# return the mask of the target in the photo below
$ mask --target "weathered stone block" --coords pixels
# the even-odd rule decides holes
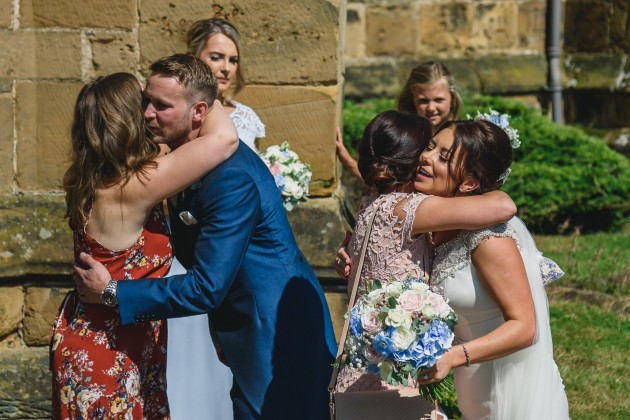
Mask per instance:
[[[543,1],[529,1],[522,4],[518,5],[518,47],[525,49],[529,51],[534,51],[541,54],[545,53],[546,16],[546,3]]]
[[[334,270],[334,259],[348,227],[341,213],[341,201],[335,197],[313,198],[299,205],[292,211],[287,214],[298,244],[319,278],[338,278]]]
[[[344,58],[346,59],[351,58],[366,57],[367,40],[366,25],[366,18],[365,5],[353,3],[347,5]]]
[[[419,20],[417,7],[411,5],[405,6],[393,6],[385,7],[373,6],[368,8],[366,12],[367,52],[367,56],[414,54],[417,49]]]
[[[630,53],[630,3],[626,0],[613,0],[613,13],[611,17],[611,44],[615,47],[621,49],[626,53]]]
[[[350,98],[384,97],[396,97],[401,87],[399,76],[399,71],[395,59],[383,59],[379,60],[358,61],[346,63],[346,69],[344,89],[344,93],[345,97]]]
[[[50,341],[51,330],[59,307],[70,288],[63,289],[43,287],[29,287],[26,292],[24,322],[24,341],[27,346],[35,346],[48,345]]]
[[[91,34],[88,38],[90,43],[92,55],[92,70],[89,75],[91,78],[116,72],[124,72],[135,73],[139,66],[138,60],[136,58],[136,52],[138,48],[137,36],[129,32],[121,32],[113,33],[109,32],[104,34],[100,33]]]
[[[13,191],[13,140],[14,114],[13,101],[10,96],[0,97],[0,193],[9,193]]]
[[[72,271],[73,252],[73,245],[71,232],[64,217],[65,209],[64,197],[60,195],[26,195],[22,196],[0,196],[0,279],[28,274],[68,274]]]
[[[570,55],[570,59],[564,60],[565,66],[565,72],[567,79],[567,84],[574,88],[581,89],[623,89],[623,84],[619,85],[619,78],[623,79],[623,67],[625,59],[623,55],[587,54]]]
[[[17,84],[16,95],[17,106],[16,111],[17,136],[20,140],[17,144],[17,181],[20,188],[27,190],[48,189],[59,190],[61,186],[61,180],[69,164],[70,129],[74,105],[78,93],[83,85],[79,83],[51,83],[41,82],[31,83],[25,82]]]
[[[483,92],[492,93],[535,91],[540,91],[546,84],[546,61],[544,56],[540,55],[530,55],[526,56],[489,56],[481,57],[476,59],[476,64],[483,88]]]
[[[0,338],[4,337],[17,331],[22,320],[24,303],[24,293],[22,287],[18,286],[13,287],[3,287],[0,296]]]
[[[476,5],[472,27],[472,33],[471,46],[477,50],[490,51],[501,49],[514,48],[517,44],[518,14],[518,6],[513,2],[499,2],[495,3],[484,3]]]
[[[420,47],[423,55],[439,53],[460,54],[470,47],[474,16],[473,16],[474,10],[472,4],[458,3],[451,4],[422,4],[420,7]]]
[[[608,50],[609,46],[611,3],[597,0],[578,1],[565,2],[564,25],[564,48],[566,52],[604,52]],[[585,23],[585,17],[588,17],[588,23]]]
[[[169,0],[143,1],[140,10],[141,22],[139,33],[140,38],[142,67],[147,68],[150,63],[159,57],[173,53],[185,51],[185,32],[195,20],[214,16],[226,18],[235,24],[241,33],[244,64],[247,69],[247,80],[254,84],[336,84],[340,73],[340,58],[339,33],[340,9],[338,4],[323,0],[315,0],[307,2],[296,2],[292,0],[249,2],[241,3],[237,6],[227,2],[216,2],[211,5],[201,0],[175,3]]]
[[[266,138],[261,141],[262,150],[272,144],[280,144],[284,141],[288,141],[295,152],[305,161],[310,164],[313,175],[311,186],[311,195],[330,195],[335,187],[336,156],[335,151],[335,128],[338,124],[337,111],[337,104],[339,93],[337,88],[306,88],[298,87],[248,86],[238,98],[255,109],[266,126]]]
[[[11,25],[13,9],[13,0],[0,0],[0,27],[5,28],[9,28]]]
[[[18,32],[0,32],[0,44],[5,49],[0,56],[0,77],[23,78],[68,78],[81,79],[81,47],[80,34],[73,32]]]
[[[463,59],[446,58],[440,60],[450,71],[459,90],[477,91],[481,89],[481,82],[476,71],[474,60],[469,58]],[[429,57],[420,57],[413,60],[399,60],[398,63],[400,70],[400,85],[403,87],[413,68],[422,63],[430,61],[435,61],[435,57],[427,56]]]
[[[137,18],[136,1],[122,0],[88,0],[78,1],[56,0],[20,0],[20,25],[25,28],[36,27],[68,27],[73,28],[84,27],[107,28],[134,28]]]
[[[0,419],[39,419],[50,418],[51,412],[51,374],[49,368],[48,347],[32,349],[0,350],[0,399]]]

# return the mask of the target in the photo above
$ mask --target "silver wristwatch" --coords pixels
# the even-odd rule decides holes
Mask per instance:
[[[117,280],[111,279],[104,290],[100,296],[102,301],[106,306],[111,307],[115,307],[118,305],[117,292]]]

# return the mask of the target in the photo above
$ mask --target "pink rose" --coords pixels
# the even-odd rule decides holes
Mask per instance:
[[[425,302],[425,297],[423,293],[417,290],[407,290],[401,294],[397,300],[401,307],[406,311],[410,313],[416,312],[420,312]]]
[[[281,173],[281,167],[278,163],[274,163],[269,166],[269,169],[272,175],[277,175]]]
[[[363,329],[369,334],[374,334],[382,329],[382,325],[381,321],[377,318],[378,312],[376,311],[370,311],[361,315],[361,321]]]

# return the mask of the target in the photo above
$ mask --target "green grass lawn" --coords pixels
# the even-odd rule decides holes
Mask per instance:
[[[560,281],[562,285],[617,295],[627,296],[630,292],[630,232],[608,233],[560,235],[536,235],[535,239],[539,248],[545,255],[557,262],[566,274]]]
[[[550,309],[555,359],[559,367],[565,386],[569,402],[571,419],[621,419],[630,417],[630,399],[627,394],[630,389],[630,325],[626,316],[606,311],[600,307],[581,302],[551,302]]]

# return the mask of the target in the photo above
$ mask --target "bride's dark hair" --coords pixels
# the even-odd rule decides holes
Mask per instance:
[[[480,120],[447,121],[439,131],[447,129],[453,130],[454,137],[450,152],[451,157],[459,150],[457,160],[454,165],[449,159],[448,168],[449,174],[454,181],[455,187],[452,192],[452,196],[456,194],[459,187],[468,177],[472,177],[479,182],[479,187],[470,194],[483,194],[487,192],[500,189],[502,182],[500,178],[509,168],[513,158],[513,152],[508,135],[502,128],[488,121]]]
[[[376,116],[367,126],[358,147],[359,154],[358,165],[359,170],[366,184],[372,192],[383,193],[390,192],[399,186],[407,184],[415,178],[419,162],[420,155],[427,146],[432,134],[432,125],[428,120],[415,114],[396,111],[385,111]]]

